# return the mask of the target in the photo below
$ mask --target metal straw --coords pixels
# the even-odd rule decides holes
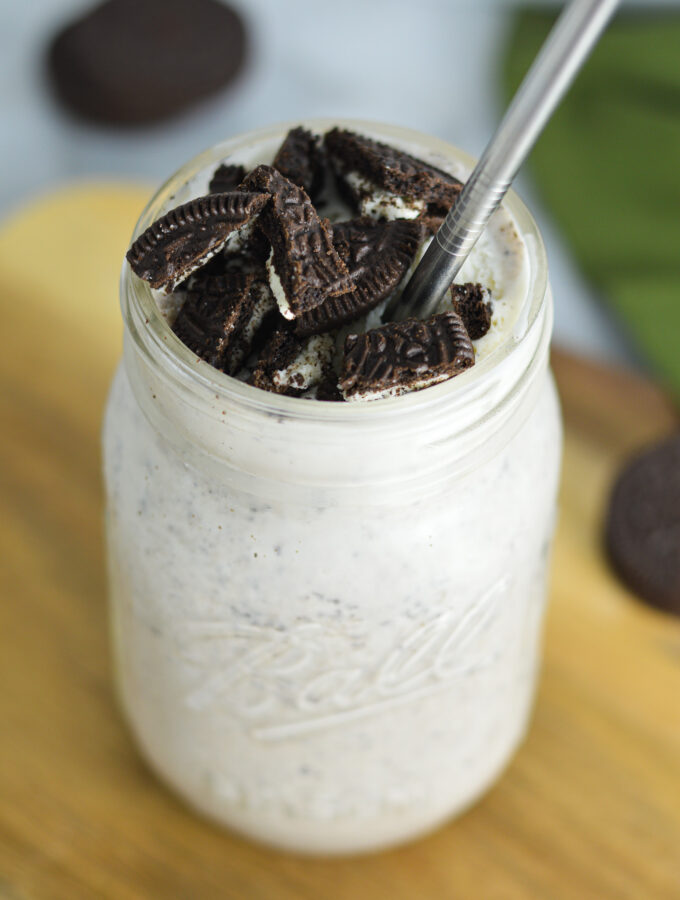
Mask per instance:
[[[492,214],[501,202],[522,163],[600,36],[618,4],[618,0],[572,0],[559,17],[517,92],[500,125],[397,302],[387,309],[384,320],[403,319],[410,316],[425,318],[434,313],[443,295],[457,274]]]

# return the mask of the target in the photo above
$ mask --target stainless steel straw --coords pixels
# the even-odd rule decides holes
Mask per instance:
[[[501,123],[398,301],[388,309],[383,319],[425,318],[434,313],[442,296],[453,281],[492,214],[501,202],[522,163],[600,36],[618,4],[618,0],[572,0],[559,17],[517,92]]]

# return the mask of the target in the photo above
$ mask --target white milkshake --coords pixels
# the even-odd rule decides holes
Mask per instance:
[[[546,363],[552,316],[542,244],[531,218],[512,196],[470,258],[460,280],[480,281],[494,293],[494,318],[490,332],[476,343],[476,366],[449,381],[402,397],[365,403],[323,403],[261,392],[200,362],[174,337],[149,288],[124,269],[121,296],[126,323],[125,359],[114,380],[104,430],[112,615],[121,701],[144,754],[155,770],[196,808],[256,839],[301,852],[340,853],[370,850],[411,838],[459,812],[492,783],[523,736],[534,690],[549,548],[553,530],[561,438],[556,398]],[[287,129],[283,126],[230,142],[196,159],[161,190],[141,220],[138,232],[172,206],[203,192],[214,166],[224,158],[249,165],[270,161]],[[446,144],[399,129],[353,122],[339,124],[400,147],[464,178],[470,163]],[[316,131],[334,122],[309,122]]]

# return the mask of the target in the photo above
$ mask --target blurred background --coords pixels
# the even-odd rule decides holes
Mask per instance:
[[[45,62],[49,43],[63,27],[95,6],[85,0],[34,0],[23,4],[0,0],[0,101],[2,108],[0,211],[2,218],[42,192],[77,179],[130,179],[156,186],[196,152],[231,135],[272,122],[316,115],[364,117],[408,126],[443,137],[477,156],[491,135],[513,87],[529,63],[560,4],[544,3],[528,14],[509,0],[388,0],[325,2],[310,0],[232,0],[231,6],[243,20],[246,37],[245,61],[232,83],[177,115],[149,126],[119,127],[96,124],[75,117],[57,99]],[[620,214],[615,197],[578,191],[584,155],[597,187],[601,172],[613,169],[605,154],[633,141],[638,168],[649,171],[660,153],[671,160],[680,156],[678,141],[680,33],[673,33],[667,73],[660,67],[653,48],[669,21],[675,26],[676,3],[627,3],[596,53],[602,56],[607,73],[596,92],[591,90],[596,61],[590,61],[580,80],[587,110],[573,91],[561,116],[573,133],[566,134],[572,155],[549,154],[542,169],[548,180],[567,182],[571,208],[566,212],[532,177],[532,162],[515,185],[538,220],[547,244],[556,306],[556,341],[591,357],[643,369],[654,363],[654,346],[642,348],[625,313],[612,314],[617,298],[601,269],[613,262],[595,250],[596,261],[584,260],[573,234],[580,220],[596,224],[595,241]],[[635,49],[635,33],[652,21],[653,33],[647,35],[639,69],[650,89],[643,97],[633,91],[626,95],[631,106],[655,107],[672,120],[670,147],[656,147],[646,128],[628,129],[624,107],[616,124],[598,130],[598,105],[610,111],[612,94],[621,100],[621,78],[636,68],[637,52],[617,51],[621,30]],[[680,200],[680,176],[674,163],[668,168],[675,180],[654,199],[670,212]],[[635,205],[627,209],[631,229],[639,217]],[[594,144],[592,124],[605,141]],[[671,294],[678,291],[677,260]],[[662,361],[659,369],[668,380],[668,365]],[[577,178],[568,169],[576,157]],[[619,141],[617,126],[628,136]]]
[[[119,271],[135,222],[151,193],[180,165],[206,147],[251,128],[319,115],[375,119],[425,131],[479,156],[562,4],[528,5],[502,0],[229,0],[231,31],[206,26],[207,7],[220,0],[108,0],[104,27],[70,32],[52,71],[46,62],[59,34],[95,7],[89,0],[0,0],[0,298],[3,340],[0,371],[0,898],[67,900],[162,898],[447,900],[451,897],[677,900],[680,895],[680,618],[645,606],[615,577],[602,548],[611,485],[632,454],[679,429],[680,368],[680,3],[625,2],[539,142],[515,186],[537,219],[547,245],[557,324],[553,364],[565,421],[564,460],[544,667],[535,719],[528,741],[497,788],[457,824],[396,853],[332,863],[279,857],[223,833],[189,813],[143,766],[115,704],[107,624],[100,444],[101,419],[112,373],[120,355],[122,323],[117,301]],[[118,96],[118,115],[158,91],[179,104],[195,67],[208,72],[221,62],[236,69],[222,88],[154,124],[117,125],[80,117],[57,95],[56,80],[103,116]],[[680,533],[677,520],[649,533],[672,562]],[[196,27],[175,27],[182,7]],[[109,91],[97,108],[96,83]]]

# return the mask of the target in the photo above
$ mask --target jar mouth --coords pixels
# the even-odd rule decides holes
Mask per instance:
[[[214,405],[215,401],[269,416],[323,423],[375,422],[442,405],[465,403],[470,395],[478,391],[485,377],[517,352],[539,317],[547,287],[547,258],[542,238],[533,217],[515,192],[509,190],[502,204],[510,214],[527,250],[528,272],[526,294],[511,331],[505,340],[486,357],[464,372],[446,381],[399,396],[363,402],[339,403],[314,401],[267,392],[227,375],[199,358],[180,341],[161,312],[148,283],[136,277],[124,260],[121,276],[121,308],[128,332],[143,355],[163,364],[167,373],[199,402],[202,397]],[[323,117],[280,123],[231,138],[195,156],[166,181],[147,204],[134,229],[132,240],[136,239],[147,227],[173,205],[174,197],[200,172],[255,143],[282,140],[289,129],[302,125],[314,131],[324,131],[336,126],[362,132],[384,141],[421,143],[426,156],[433,153],[449,158],[453,157],[471,170],[475,163],[474,158],[446,142],[414,130],[367,120]]]

